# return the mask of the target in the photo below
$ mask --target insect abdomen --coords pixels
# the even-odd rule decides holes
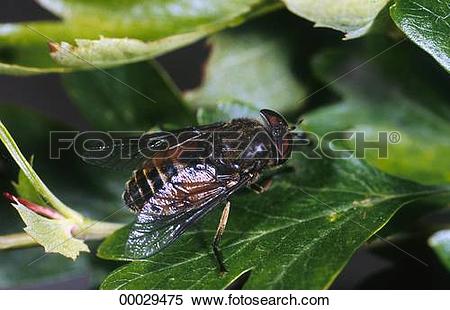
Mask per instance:
[[[153,166],[149,168],[144,168],[134,171],[132,176],[126,184],[124,193],[123,194],[123,199],[125,203],[132,211],[136,212],[140,211],[147,201],[164,186],[164,184],[170,180],[172,176],[176,174],[178,170],[173,162],[165,162],[165,164],[160,166]]]

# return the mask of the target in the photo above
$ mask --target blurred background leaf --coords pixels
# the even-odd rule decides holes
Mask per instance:
[[[199,88],[186,94],[186,99],[196,106],[215,106],[218,101],[232,99],[253,104],[257,108],[271,108],[284,112],[293,112],[301,106],[295,103],[306,95],[306,91],[301,82],[301,77],[295,69],[294,60],[301,56],[300,48],[303,44],[301,33],[291,19],[284,14],[277,14],[273,16],[248,23],[238,28],[225,31],[211,37],[208,42],[212,50],[211,54],[206,65],[205,74],[202,84]],[[280,37],[280,32],[287,33]]]
[[[178,89],[160,66],[154,62],[144,62],[123,66],[119,68],[109,69],[105,72],[95,71],[73,73],[63,76],[64,85],[69,96],[85,117],[95,129],[100,130],[112,131],[116,130],[147,131],[152,127],[169,123],[185,126],[192,125],[195,119],[194,114],[183,101]]]
[[[109,265],[91,255],[83,255],[74,261],[57,254],[51,254],[44,256],[46,257],[30,265],[33,260],[44,254],[43,248],[31,248],[19,250],[2,251],[0,258],[0,289],[43,289],[47,288],[52,289],[75,288],[79,287],[96,288],[100,282],[113,266]],[[74,286],[73,281],[79,284]]]
[[[202,125],[216,123],[214,122],[229,121],[230,119],[241,118],[252,118],[257,119],[259,116],[259,110],[251,104],[238,101],[234,100],[227,100],[220,102],[220,100],[215,108],[209,107],[203,108],[199,108],[197,112],[197,119],[198,123]]]
[[[315,62],[317,73],[334,89],[343,97],[342,102],[317,109],[304,116],[305,120],[304,125],[306,129],[322,135],[330,131],[344,130],[363,131],[367,140],[378,140],[378,131],[399,132],[402,140],[394,145],[391,141],[388,146],[388,159],[379,158],[376,150],[366,150],[366,159],[381,170],[422,183],[450,183],[450,177],[450,143],[446,137],[450,135],[448,96],[446,85],[447,77],[442,76],[431,66],[423,70],[419,63],[406,74],[400,72],[394,79],[392,73],[402,65],[407,66],[422,55],[409,47],[402,50],[391,51],[389,55],[379,60],[374,60],[354,72],[350,71],[372,55],[376,55],[381,45],[378,41],[375,48],[369,41],[364,44],[359,43],[340,50],[331,50],[318,56]],[[345,72],[352,72],[343,79],[338,78]]]

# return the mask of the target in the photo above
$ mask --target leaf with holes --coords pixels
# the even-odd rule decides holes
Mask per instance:
[[[252,17],[281,7],[281,3],[271,0],[202,0],[193,2],[188,0],[151,0],[111,1],[99,0],[85,1],[63,0],[54,1],[41,0],[37,2],[63,20],[59,21],[44,21],[0,24],[0,74],[28,75],[50,72],[68,72],[78,69],[92,69],[98,67],[109,67],[148,59],[196,41],[210,34],[245,21]],[[48,42],[52,42],[49,53]]]
[[[290,162],[296,172],[289,175],[280,175],[268,192],[258,195],[252,192],[242,193],[231,198],[231,209],[229,221],[221,245],[228,272],[220,277],[210,246],[221,210],[217,209],[196,227],[188,231],[170,247],[144,261],[136,261],[117,269],[106,278],[101,287],[106,289],[219,289],[227,287],[243,274],[251,272],[243,287],[250,289],[318,289],[328,287],[339,273],[357,248],[380,229],[400,207],[418,198],[449,190],[435,187],[423,186],[386,175],[358,160],[309,160],[294,157]],[[102,258],[118,260],[129,260],[123,252],[130,227],[120,230],[105,240],[98,250],[98,255]],[[399,251],[398,255],[406,255]]]

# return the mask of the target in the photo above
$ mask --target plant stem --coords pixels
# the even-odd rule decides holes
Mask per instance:
[[[84,218],[81,214],[72,209],[67,206],[54,195],[48,188],[35,172],[29,163],[25,158],[21,152],[17,145],[8,131],[0,120],[0,139],[6,147],[9,152],[20,168],[33,185],[36,190],[46,201],[49,205],[60,213],[65,217],[73,220],[78,223],[83,223]]]
[[[97,222],[89,219],[85,219],[85,221],[82,226],[76,227],[72,233],[74,237],[81,239],[88,240],[100,240],[110,235],[117,230],[126,225],[121,223],[101,222]]]
[[[0,250],[19,248],[23,248],[28,247],[40,245],[38,243],[27,234],[25,233],[13,233],[15,234],[3,235],[5,236],[0,236]]]
[[[110,235],[115,231],[125,225],[121,223],[99,222],[90,221],[90,223],[86,223],[81,226],[76,228],[73,232],[73,237],[85,240],[100,240],[105,238]],[[11,234],[0,236],[0,250],[23,248],[36,246],[40,246],[33,238],[26,233],[15,233]]]

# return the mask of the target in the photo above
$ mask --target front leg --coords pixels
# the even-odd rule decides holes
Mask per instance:
[[[268,191],[272,184],[272,180],[271,178],[267,178],[260,183],[252,183],[248,185],[248,189],[249,188],[258,194]]]

